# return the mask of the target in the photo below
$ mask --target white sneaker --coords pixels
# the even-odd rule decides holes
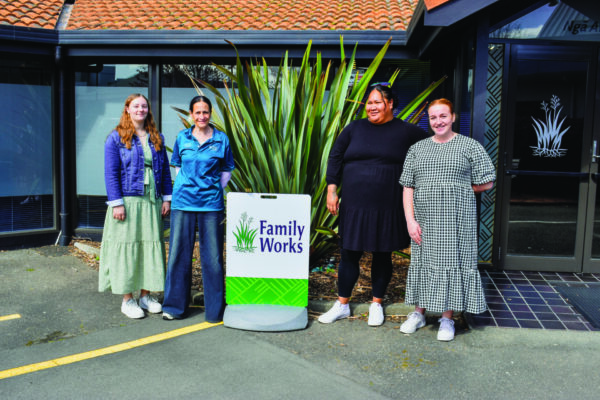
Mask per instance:
[[[379,326],[383,324],[384,320],[384,314],[382,305],[378,303],[374,302],[370,306],[369,310],[368,325],[371,326]]]
[[[400,331],[407,334],[414,333],[418,329],[426,325],[425,316],[419,312],[415,311],[409,314],[407,319],[400,327]]]
[[[437,340],[442,341],[453,341],[455,334],[454,322],[452,319],[444,318],[439,319],[440,326],[438,331]]]
[[[324,323],[332,323],[339,319],[346,318],[350,316],[350,308],[348,304],[341,304],[337,299],[335,303],[329,311],[321,315],[318,319],[319,322]]]
[[[162,307],[160,303],[153,297],[149,295],[147,295],[139,298],[139,304],[140,308],[147,310],[151,313],[159,313],[162,311]]]
[[[127,301],[122,302],[121,310],[123,314],[130,318],[135,319],[143,318],[145,315],[142,309],[138,305],[136,301],[132,297]]]

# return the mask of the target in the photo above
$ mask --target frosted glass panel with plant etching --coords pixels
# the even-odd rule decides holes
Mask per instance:
[[[546,157],[561,157],[565,155],[568,149],[561,149],[562,139],[564,135],[570,128],[570,126],[563,128],[563,124],[566,117],[561,118],[560,114],[562,110],[560,100],[557,95],[552,95],[549,104],[542,100],[541,108],[544,112],[544,120],[532,116],[533,124],[537,139],[537,146],[531,146],[535,156]]]

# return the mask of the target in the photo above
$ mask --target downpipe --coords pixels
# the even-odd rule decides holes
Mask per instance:
[[[55,55],[55,64],[57,68],[56,94],[57,122],[56,124],[59,141],[59,149],[58,153],[59,157],[59,187],[60,209],[59,213],[60,219],[60,228],[57,243],[63,246],[68,246],[72,240],[71,216],[69,204],[68,200],[69,196],[68,184],[71,180],[67,177],[69,172],[68,165],[68,150],[66,120],[66,77],[64,57],[62,46],[56,46]]]

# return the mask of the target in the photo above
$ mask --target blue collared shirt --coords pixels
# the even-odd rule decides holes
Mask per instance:
[[[224,209],[224,192],[220,182],[222,172],[232,171],[235,167],[228,137],[225,133],[213,128],[213,136],[201,145],[193,136],[192,127],[179,132],[174,145],[171,165],[181,169],[175,178],[171,208],[186,211],[220,211]]]

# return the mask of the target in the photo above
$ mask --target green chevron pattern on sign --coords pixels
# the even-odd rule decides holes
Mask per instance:
[[[231,305],[236,304],[267,304],[291,306],[302,307],[307,307],[308,303],[308,279],[287,279],[265,278],[231,277],[226,277],[226,296],[227,304]]]

